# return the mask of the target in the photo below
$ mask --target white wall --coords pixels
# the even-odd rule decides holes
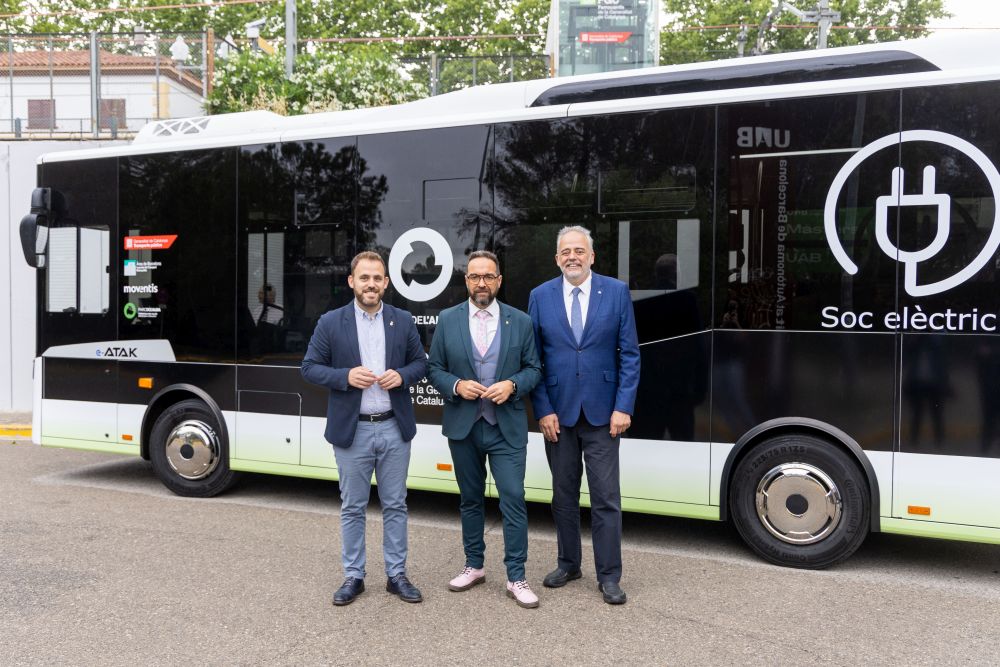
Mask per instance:
[[[36,185],[36,158],[47,152],[94,148],[128,142],[112,142],[78,141],[74,142],[0,142],[0,202],[4,203],[0,216],[8,233],[0,234],[0,411],[30,411],[32,406],[32,360],[35,355],[35,270],[26,265],[20,245],[18,228],[21,218],[29,212],[31,192]]]
[[[157,94],[157,78],[152,75],[104,75],[101,80],[101,98],[125,99],[129,129],[138,130],[148,121],[157,119],[157,103],[161,118],[181,118],[205,115],[201,95],[165,76],[159,77],[159,98]],[[46,76],[16,77],[13,92],[13,118],[21,118],[23,131],[28,131],[28,100],[53,98],[56,102],[57,131],[70,132],[90,132],[91,98],[89,75],[79,76],[58,76],[51,80]],[[9,79],[0,75],[0,129],[12,132]]]

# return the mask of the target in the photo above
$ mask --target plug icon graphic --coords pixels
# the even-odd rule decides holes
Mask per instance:
[[[891,194],[876,198],[875,234],[879,248],[890,257],[904,263],[905,292],[914,297],[922,297],[945,292],[969,280],[996,258],[1000,245],[1000,207],[995,207],[989,232],[978,254],[953,274],[935,281],[917,285],[918,263],[933,256],[944,247],[950,232],[950,196],[936,192],[934,167],[926,166],[923,170],[923,190],[920,194],[903,195],[903,171],[893,168]],[[960,153],[959,159],[971,161],[987,180],[993,201],[1000,201],[1000,172],[989,157],[973,144],[955,135],[932,130],[914,129],[886,135],[864,146],[845,162],[832,181],[827,195],[823,214],[825,234],[833,256],[848,276],[858,275],[859,267],[845,249],[838,223],[840,200],[845,186],[864,162],[880,151],[913,142],[947,153],[941,155]],[[934,207],[937,212],[937,227],[935,236],[927,247],[912,251],[904,251],[894,246],[889,237],[889,208],[901,206]],[[988,218],[981,223],[990,224]]]
[[[918,294],[917,279],[918,264],[932,257],[942,250],[946,243],[950,232],[950,219],[951,197],[946,194],[937,193],[935,188],[936,172],[934,166],[925,166],[923,170],[923,191],[918,194],[902,194],[905,176],[903,170],[898,167],[892,169],[891,194],[877,197],[876,206],[876,240],[882,251],[904,264],[904,282],[907,293]],[[924,248],[911,251],[905,251],[893,245],[888,235],[889,213],[890,208],[907,206],[936,207],[937,228],[933,240]]]

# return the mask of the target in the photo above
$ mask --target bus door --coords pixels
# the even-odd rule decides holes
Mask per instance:
[[[304,382],[299,370],[314,329],[321,315],[350,301],[353,296],[347,281],[355,248],[356,149],[353,137],[316,142],[249,146],[240,152],[237,284],[237,434],[233,455],[235,459],[335,469],[332,449],[323,437],[326,420],[327,390]]]
[[[996,201],[1000,162],[1000,135],[994,116],[983,104],[996,96],[996,83],[903,90],[903,142],[900,147],[900,170],[893,193],[898,213],[898,235],[890,240],[899,250],[897,324],[902,334],[899,373],[899,447],[894,461],[893,518],[1000,528],[1000,409],[1000,338],[997,327],[999,266],[996,243],[989,245],[999,223]],[[932,140],[924,139],[930,130],[936,132]]]
[[[48,164],[43,167],[42,184],[49,189],[51,211],[39,233],[45,235],[45,252],[38,275],[39,285],[38,353],[44,357],[41,435],[45,444],[67,444],[66,439],[116,444],[118,358],[123,355],[118,345],[113,294],[117,288],[116,272],[110,270],[117,259],[117,249],[112,243],[116,226],[116,160]]]

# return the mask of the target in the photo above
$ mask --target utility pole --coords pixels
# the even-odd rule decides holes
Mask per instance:
[[[819,0],[815,19],[805,19],[809,21],[815,20],[818,24],[819,32],[817,48],[822,49],[827,48],[827,40],[829,32],[833,23],[840,21],[841,16],[840,12],[831,11],[829,7],[829,0]],[[807,16],[813,12],[806,12]]]
[[[286,0],[285,5],[285,72],[287,78],[291,78],[294,69],[297,47],[297,21],[296,0]]]
[[[819,31],[817,43],[817,49],[827,48],[828,36],[833,23],[841,21],[841,13],[837,11],[832,11],[829,6],[829,0],[817,0],[817,5],[814,10],[804,11],[798,9],[786,0],[777,0],[777,3],[761,23],[758,33],[757,43],[752,52],[755,56],[763,53],[763,42],[764,34],[782,11],[786,10],[796,16],[803,23],[817,23]]]

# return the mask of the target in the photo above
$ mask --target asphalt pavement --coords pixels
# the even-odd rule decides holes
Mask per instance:
[[[583,578],[557,590],[543,589],[540,581],[555,562],[555,539],[547,506],[531,504],[528,579],[542,601],[538,610],[521,609],[505,596],[499,511],[489,504],[487,583],[464,593],[449,593],[445,584],[463,566],[457,496],[411,493],[409,575],[426,597],[422,604],[407,604],[384,591],[377,503],[369,510],[367,591],[349,607],[332,607],[331,594],[341,581],[336,483],[251,475],[219,499],[197,500],[175,497],[157,482],[148,464],[138,459],[37,447],[20,438],[0,440],[0,665],[270,664],[432,665],[783,664],[985,664],[998,662],[996,629],[1000,624],[1000,547],[874,534],[850,561],[826,571],[801,571],[771,566],[752,556],[726,524],[627,514],[624,550],[626,605],[614,608],[601,602],[586,546]]]

